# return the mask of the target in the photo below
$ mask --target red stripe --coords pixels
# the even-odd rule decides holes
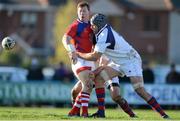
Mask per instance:
[[[105,89],[103,88],[98,88],[100,89],[96,89],[96,93],[99,94],[105,93]]]
[[[82,95],[81,98],[89,98],[91,96],[86,96]]]
[[[82,115],[87,114],[88,114],[88,107],[86,106],[82,106]]]
[[[154,99],[150,101],[149,100],[149,104],[153,104],[155,100]]]
[[[128,106],[125,102],[125,104],[121,105],[121,108],[126,111],[127,109],[128,111]]]
[[[80,108],[75,106],[74,104],[72,111],[73,112],[79,112],[79,110]]]
[[[78,74],[83,71],[86,70],[91,70],[91,67],[81,67],[77,69],[76,72]]]
[[[81,102],[79,101],[75,102],[78,104],[81,104]]]
[[[101,110],[105,110],[105,106],[98,106],[98,109]]]
[[[158,104],[157,104],[153,107],[156,109],[161,106]]]
[[[104,102],[104,98],[98,98],[98,102]]]
[[[88,103],[90,101],[85,100],[81,100],[81,103]]]

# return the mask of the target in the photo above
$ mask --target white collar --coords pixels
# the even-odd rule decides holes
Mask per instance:
[[[81,19],[77,19],[78,22],[83,23],[87,23],[88,24],[90,22],[86,22],[79,20]]]

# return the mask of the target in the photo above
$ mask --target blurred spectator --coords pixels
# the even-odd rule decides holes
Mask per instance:
[[[42,68],[39,63],[39,61],[35,58],[33,58],[31,64],[30,69],[29,67],[29,72],[28,77],[27,75],[28,80],[43,80]]]
[[[154,83],[155,77],[154,78],[154,73],[149,65],[149,62],[148,61],[144,61],[143,64],[143,73],[144,83]]]
[[[174,63],[172,63],[170,67],[170,71],[167,75],[166,78],[166,82],[169,83],[180,83],[180,73],[176,71],[176,68]]]
[[[42,71],[44,78],[44,80],[49,81],[53,80],[53,75],[54,77],[55,72],[54,68],[48,67],[44,67]]]
[[[60,80],[67,83],[72,82],[74,80],[74,76],[72,72],[67,68],[63,62],[60,62],[58,67],[55,71],[54,78],[56,80]]]

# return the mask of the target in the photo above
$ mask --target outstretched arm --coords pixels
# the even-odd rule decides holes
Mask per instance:
[[[81,53],[79,52],[77,53],[80,58],[91,61],[96,61],[101,57],[102,53],[95,51],[94,52],[88,53]]]

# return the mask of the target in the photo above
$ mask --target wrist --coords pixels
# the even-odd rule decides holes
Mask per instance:
[[[70,52],[75,52],[76,50],[74,46],[75,45],[69,44],[67,46],[67,51]]]

